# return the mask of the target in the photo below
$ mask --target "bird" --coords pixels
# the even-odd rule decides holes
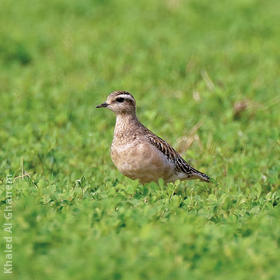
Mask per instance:
[[[127,91],[120,90],[110,93],[105,102],[95,107],[98,108],[106,108],[114,112],[116,116],[116,120],[111,148],[111,158],[114,164],[122,174],[132,179],[138,179],[141,184],[145,184],[151,182],[158,182],[160,178],[166,183],[173,182],[177,180],[181,180],[198,179],[205,182],[210,182],[210,177],[194,168],[184,160],[174,148],[161,138],[156,135],[143,125],[138,119],[136,115],[136,101],[132,94]]]

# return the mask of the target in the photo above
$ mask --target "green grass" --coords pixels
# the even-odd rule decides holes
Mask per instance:
[[[3,275],[2,270],[5,241],[1,238],[1,278],[26,280],[35,279],[117,279],[280,279],[280,193],[279,188],[280,156],[280,113],[280,70],[279,1],[241,0],[231,1],[185,0],[142,1],[114,0],[79,0],[19,1],[1,0],[0,5],[0,101],[0,136],[1,226],[6,222],[2,214],[6,203],[5,181],[8,174],[13,175],[13,275]],[[100,104],[112,90],[128,90],[136,96],[139,119],[148,127],[175,147],[197,168],[215,179],[217,183],[208,184],[195,181],[172,184],[149,184],[144,186],[121,175],[112,164],[109,151],[115,118],[111,112],[95,110],[95,105]],[[182,138],[186,136],[194,140],[188,150]],[[239,111],[233,108],[241,101],[248,106]],[[201,127],[191,135],[190,131],[198,122]],[[16,179],[23,171],[30,175]]]

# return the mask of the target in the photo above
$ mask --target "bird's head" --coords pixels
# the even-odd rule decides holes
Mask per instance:
[[[113,91],[107,98],[106,102],[103,103],[95,107],[98,108],[107,108],[114,112],[116,114],[135,114],[136,106],[136,102],[134,98],[129,92],[125,91]]]

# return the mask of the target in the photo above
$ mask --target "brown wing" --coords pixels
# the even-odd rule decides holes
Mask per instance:
[[[147,136],[151,144],[153,145],[165,155],[169,160],[173,161],[176,166],[176,168],[177,170],[185,173],[189,173],[191,171],[190,168],[190,167],[184,160],[175,150],[175,149],[170,146],[167,142],[160,138],[154,135],[151,134]]]
[[[148,134],[147,135],[148,139],[152,145],[153,145],[159,150],[170,160],[174,162],[176,169],[179,173],[184,173],[189,177],[194,177],[192,176],[199,177],[201,180],[209,182],[210,178],[205,174],[197,170],[192,167],[177,153],[175,149],[171,147],[168,143],[159,137],[153,134],[149,131],[147,129]]]

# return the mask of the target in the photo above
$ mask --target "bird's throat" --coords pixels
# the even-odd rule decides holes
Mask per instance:
[[[133,136],[133,132],[134,132],[136,127],[138,126],[139,122],[137,118],[135,113],[126,114],[128,113],[124,114],[117,114],[116,117],[116,122],[114,132],[114,138],[123,139],[127,139]]]

